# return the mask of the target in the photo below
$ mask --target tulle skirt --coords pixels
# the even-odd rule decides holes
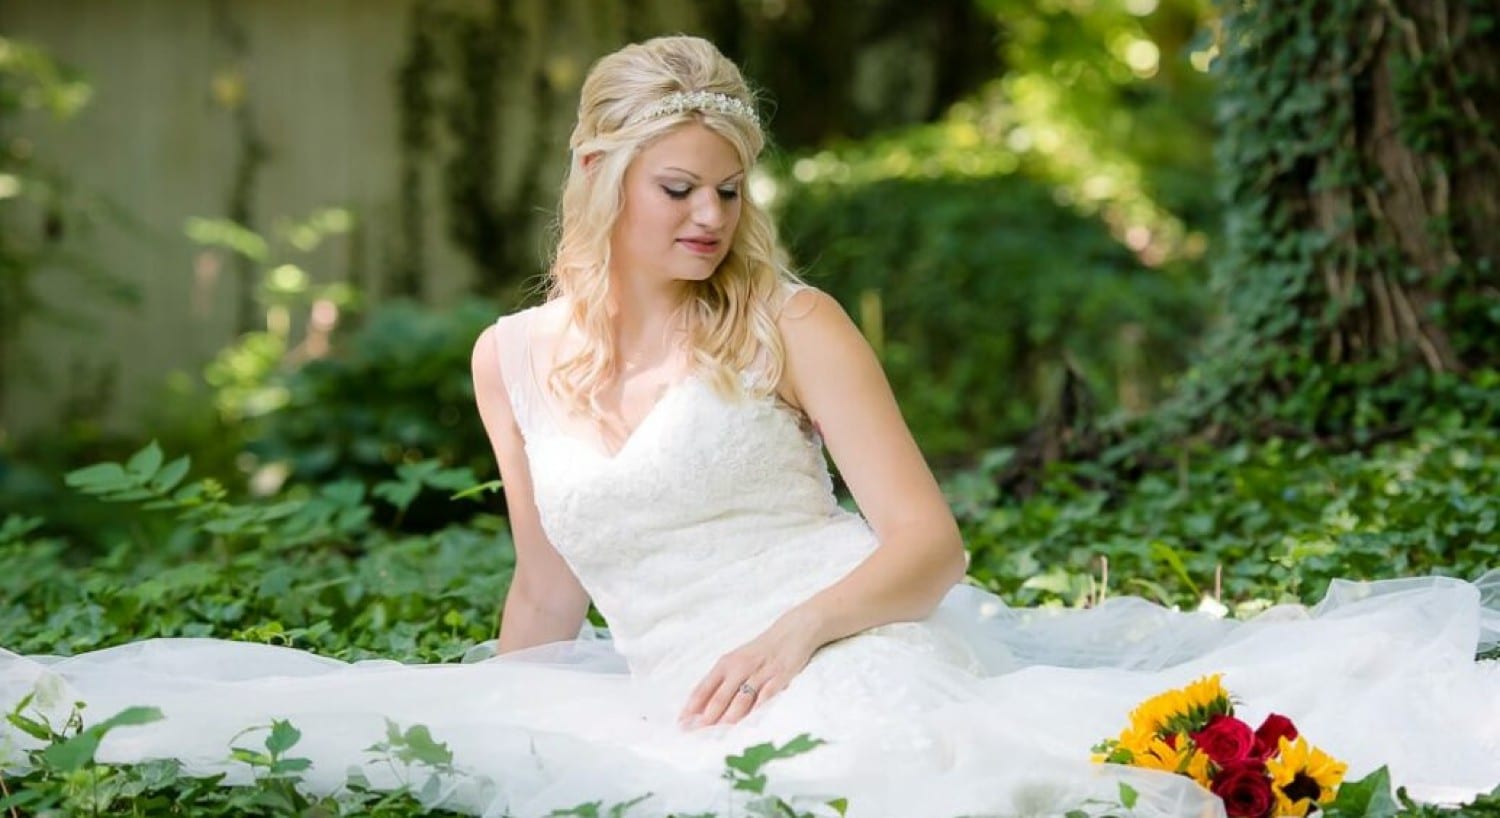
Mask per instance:
[[[98,760],[119,763],[174,757],[191,774],[227,773],[226,783],[245,783],[255,772],[230,758],[230,746],[256,746],[263,735],[244,730],[286,719],[302,732],[290,755],[311,760],[304,787],[336,794],[355,770],[376,787],[412,786],[429,804],[481,815],[535,816],[588,803],[635,803],[628,816],[741,812],[750,795],[725,778],[725,758],[754,745],[807,734],[824,742],[809,751],[765,765],[766,790],[814,813],[829,799],[847,798],[849,816],[1059,815],[1074,809],[1097,812],[1118,801],[1122,781],[1137,793],[1136,815],[1223,816],[1219,800],[1183,776],[1091,762],[1091,746],[1118,733],[1139,701],[1207,674],[1221,673],[1243,720],[1253,723],[1272,711],[1291,717],[1310,741],[1348,764],[1351,779],[1387,765],[1395,782],[1423,801],[1460,802],[1500,785],[1500,663],[1474,656],[1500,642],[1500,571],[1472,583],[1438,577],[1334,584],[1318,606],[1279,606],[1245,622],[1174,611],[1134,598],[1118,598],[1088,610],[1012,609],[982,590],[960,585],[925,623],[891,625],[825,646],[790,686],[740,724],[684,731],[675,721],[693,676],[634,677],[607,638],[587,638],[496,657],[481,645],[461,664],[411,665],[388,661],[345,663],[293,649],[211,639],[154,639],[65,658],[0,653],[0,707],[35,693],[31,707],[58,721],[80,700],[91,724],[132,705],[157,706],[165,719],[112,731],[99,748]],[[389,739],[393,725],[398,734],[420,724],[452,752],[451,769],[393,762],[370,749]],[[0,725],[0,765],[17,770],[34,739]]]

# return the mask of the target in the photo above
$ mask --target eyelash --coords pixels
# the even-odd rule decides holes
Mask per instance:
[[[663,191],[671,198],[675,200],[684,200],[691,192],[693,188],[677,189],[666,186],[662,186]],[[736,189],[719,189],[718,192],[721,198],[726,201],[731,201],[739,198],[739,191]]]

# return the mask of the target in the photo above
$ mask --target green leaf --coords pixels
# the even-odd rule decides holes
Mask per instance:
[[[630,809],[651,797],[653,793],[647,793],[629,801],[618,803],[611,807],[608,814],[610,818],[623,818]]]
[[[156,473],[163,461],[163,453],[157,442],[153,440],[150,444],[137,452],[130,458],[126,465],[126,470],[133,475],[142,478],[148,477]]]
[[[301,737],[301,732],[288,721],[284,720],[273,720],[270,733],[265,741],[265,745],[272,758],[278,758],[293,746],[297,744]]]
[[[24,807],[45,797],[49,792],[40,788],[34,789],[21,789],[5,797],[0,799],[0,810],[11,811],[15,808]],[[28,815],[33,814],[31,810],[19,810],[19,815]]]
[[[376,485],[372,491],[373,495],[389,502],[400,510],[405,511],[421,490],[421,484],[416,482],[408,482],[386,481]]]
[[[767,778],[759,772],[770,761],[791,757],[805,753],[825,743],[804,732],[778,748],[773,743],[764,743],[746,748],[741,754],[726,757],[725,762],[727,767],[726,776],[734,781],[734,789],[762,794]]]
[[[233,747],[230,754],[232,759],[254,767],[269,767],[274,761],[267,755],[258,751],[240,747]]]
[[[1125,782],[1122,781],[1118,783],[1120,802],[1126,809],[1133,809],[1138,800],[1139,794],[1135,789]]]
[[[1363,778],[1352,782],[1347,781],[1342,784],[1334,801],[1326,806],[1324,813],[1325,818],[1393,818],[1398,814],[1400,807],[1393,795],[1389,771],[1383,766]]]
[[[454,500],[475,497],[482,494],[498,492],[503,488],[503,484],[501,480],[493,480],[478,484],[457,492],[451,495],[449,499]]]
[[[148,707],[130,707],[97,725],[88,728],[67,740],[50,746],[41,753],[42,760],[50,767],[61,772],[69,772],[81,769],[92,762],[99,743],[108,732],[118,727],[143,725],[163,719],[160,709]]]
[[[133,486],[123,467],[116,463],[99,463],[69,472],[64,475],[64,482],[69,486],[89,492],[112,491]]]
[[[414,761],[436,767],[451,764],[453,757],[452,752],[445,743],[438,742],[433,739],[428,728],[424,725],[415,725],[405,731],[402,737],[406,750],[401,756],[403,760]]]
[[[218,247],[229,250],[257,262],[265,263],[269,256],[269,246],[262,236],[229,219],[213,219],[197,217],[188,219],[185,225],[185,232],[190,239],[199,244]]]
[[[44,741],[51,741],[53,734],[47,725],[20,714],[19,712],[8,713],[6,718],[9,723],[36,739]]]
[[[310,768],[312,761],[306,758],[281,758],[275,760],[270,767],[269,772],[272,776],[284,777],[292,773],[300,773]]]
[[[1180,556],[1172,546],[1162,540],[1153,540],[1150,545],[1152,557],[1165,562],[1183,583],[1188,586],[1193,596],[1201,596],[1202,592],[1192,578]]]
[[[191,457],[184,455],[170,462],[156,474],[151,483],[151,488],[158,493],[164,494],[174,489],[187,473],[190,467]]]
[[[18,541],[46,523],[43,517],[27,517],[16,514],[8,514],[0,524],[0,544],[4,544]]]
[[[352,480],[341,480],[322,486],[321,496],[329,499],[342,506],[351,506],[358,505],[364,499],[365,487],[363,483]]]

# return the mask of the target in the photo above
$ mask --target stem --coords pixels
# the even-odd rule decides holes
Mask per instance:
[[[6,785],[3,773],[0,773],[0,795],[8,799],[10,798],[11,794]],[[11,818],[20,818],[19,814],[15,806],[13,805],[9,807],[9,811]]]

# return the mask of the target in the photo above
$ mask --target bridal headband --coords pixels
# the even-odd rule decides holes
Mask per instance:
[[[689,92],[674,92],[639,113],[632,121],[639,122],[663,116],[678,114],[688,110],[707,111],[734,116],[747,120],[758,128],[760,124],[758,116],[753,107],[737,97],[721,93],[700,90]]]

